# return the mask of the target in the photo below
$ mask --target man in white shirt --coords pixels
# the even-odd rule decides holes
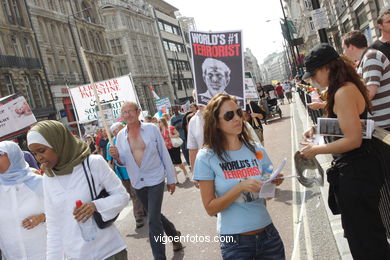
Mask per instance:
[[[118,164],[125,166],[137,195],[147,212],[149,221],[149,240],[152,250],[153,255],[155,259],[166,259],[165,252],[165,246],[163,238],[164,232],[170,237],[175,237],[180,236],[180,232],[176,230],[175,226],[161,213],[161,209],[164,191],[165,177],[167,178],[167,189],[172,195],[175,190],[175,176],[174,167],[162,136],[158,128],[154,124],[148,123],[143,123],[138,120],[141,111],[136,103],[132,102],[125,102],[122,106],[121,111],[123,119],[127,122],[127,127],[121,130],[117,136],[117,141],[115,146],[110,147],[110,155],[116,160]],[[173,251],[180,251],[183,247],[180,242],[173,242]]]

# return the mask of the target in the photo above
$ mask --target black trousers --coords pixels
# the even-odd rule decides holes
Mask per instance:
[[[338,184],[336,187],[335,192],[341,215],[342,224],[353,258],[357,260],[376,259],[390,259],[390,247],[387,241],[385,228],[382,222],[379,210],[380,190],[383,183],[383,170],[380,160],[375,151],[371,150],[359,154],[355,156],[339,160],[333,166],[337,168]]]

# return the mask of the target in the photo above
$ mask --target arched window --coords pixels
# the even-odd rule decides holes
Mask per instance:
[[[11,35],[11,45],[14,52],[14,55],[20,57],[21,55],[19,48],[18,42],[16,37],[15,35]]]
[[[84,29],[81,29],[80,31],[81,35],[82,40],[81,38],[82,43],[81,43],[86,50],[90,50],[89,42],[88,40],[85,32]]]
[[[51,24],[51,27],[52,35],[54,39],[55,44],[58,45],[60,44],[59,38],[57,32],[56,28],[54,24]]]
[[[99,35],[97,34],[96,33],[95,39],[96,47],[98,52],[102,52],[102,47],[100,43]]]
[[[111,72],[111,71],[108,66],[107,63],[102,64],[104,65],[104,70],[107,74],[107,79],[112,77]]]
[[[26,93],[24,93],[31,108],[35,108],[36,107],[36,103],[35,102],[33,93],[29,78],[27,74],[23,74],[22,76],[23,80],[24,92]]]
[[[97,51],[96,41],[95,43],[94,39],[94,36],[92,32],[90,30],[89,32],[89,39],[91,43],[91,50],[96,51]]]
[[[1,95],[3,96],[7,96],[12,94],[15,93],[15,88],[13,82],[13,80],[11,74],[3,74],[4,78],[5,89],[1,88]]]
[[[102,70],[101,63],[99,62],[96,63],[97,71],[97,79],[100,80],[104,79],[103,71]]]
[[[12,1],[12,6],[16,19],[17,23],[20,25],[24,25],[24,22],[22,16],[21,17],[20,7],[19,5],[21,1],[13,0]]]
[[[94,15],[94,12],[90,3],[86,1],[84,1],[81,3],[81,7],[83,11],[84,9],[83,13],[84,19],[92,23],[96,23],[96,15]]]
[[[44,42],[47,42],[47,37],[45,26],[43,22],[43,21],[40,20],[39,23],[40,33],[42,38]]]
[[[12,14],[8,0],[3,0],[2,3],[4,12],[7,18],[8,18],[8,22],[12,24],[14,24],[15,23],[13,18],[14,18]]]
[[[68,30],[64,25],[63,29],[63,33],[64,32],[62,36],[62,39],[65,46],[69,46],[70,44],[70,35]]]
[[[34,57],[31,45],[29,39],[25,37],[24,39],[24,43],[27,57]]]
[[[34,74],[34,81],[35,89],[37,90],[40,103],[41,107],[46,107],[47,104],[46,99],[43,88],[42,80],[40,76],[41,75],[36,74],[35,76]]]
[[[98,79],[95,67],[93,63],[91,62],[89,62],[89,64],[92,74],[94,80],[97,80]]]

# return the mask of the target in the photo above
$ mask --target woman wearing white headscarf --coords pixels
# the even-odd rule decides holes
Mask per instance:
[[[0,248],[5,259],[19,260],[39,260],[46,259],[46,233],[44,209],[44,205],[42,181],[42,177],[33,173],[24,159],[23,153],[17,144],[9,141],[4,141],[0,143],[0,237]]]
[[[115,226],[111,225],[102,229],[95,227],[95,239],[88,240],[84,238],[79,225],[90,219],[95,211],[100,213],[104,221],[112,219],[129,203],[129,196],[118,178],[101,155],[91,155],[89,147],[86,143],[77,138],[61,123],[57,121],[48,120],[39,122],[32,127],[27,135],[27,140],[29,149],[44,169],[43,183],[45,198],[45,211],[47,219],[47,260],[59,260],[65,258],[75,260],[127,260],[127,254],[126,245]],[[105,188],[109,196],[102,198],[92,198],[86,175],[93,176],[97,195]],[[75,203],[78,199],[82,201],[81,207],[75,208]],[[97,224],[92,220],[92,228]]]

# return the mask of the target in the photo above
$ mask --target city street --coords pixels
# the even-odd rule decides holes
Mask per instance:
[[[306,189],[293,179],[286,179],[277,191],[276,198],[266,201],[275,225],[279,231],[284,242],[286,253],[286,259],[291,259],[294,250],[294,259],[341,259],[327,214],[322,193],[318,187]],[[193,240],[184,243],[185,247],[183,251],[173,254],[172,245],[168,244],[166,250],[168,259],[221,259],[219,246],[218,242],[195,242],[196,236],[210,236],[212,240],[216,234],[216,218],[207,215],[202,204],[199,192],[191,183],[187,182],[178,186],[176,192],[171,196],[166,191],[163,206],[163,212],[175,225],[181,232],[182,236],[187,236]],[[282,105],[283,119],[277,118],[270,120],[268,125],[265,125],[265,146],[273,163],[277,164],[284,158],[288,158],[288,162],[283,172],[287,175],[294,175],[292,156],[297,149],[300,138],[306,118],[300,103]],[[136,230],[131,208],[128,206],[121,214],[116,223],[128,246],[129,259],[153,259],[148,241],[148,230],[146,226]],[[300,219],[301,199],[305,192],[306,196],[304,211]],[[179,173],[179,181],[184,183],[184,176]]]

